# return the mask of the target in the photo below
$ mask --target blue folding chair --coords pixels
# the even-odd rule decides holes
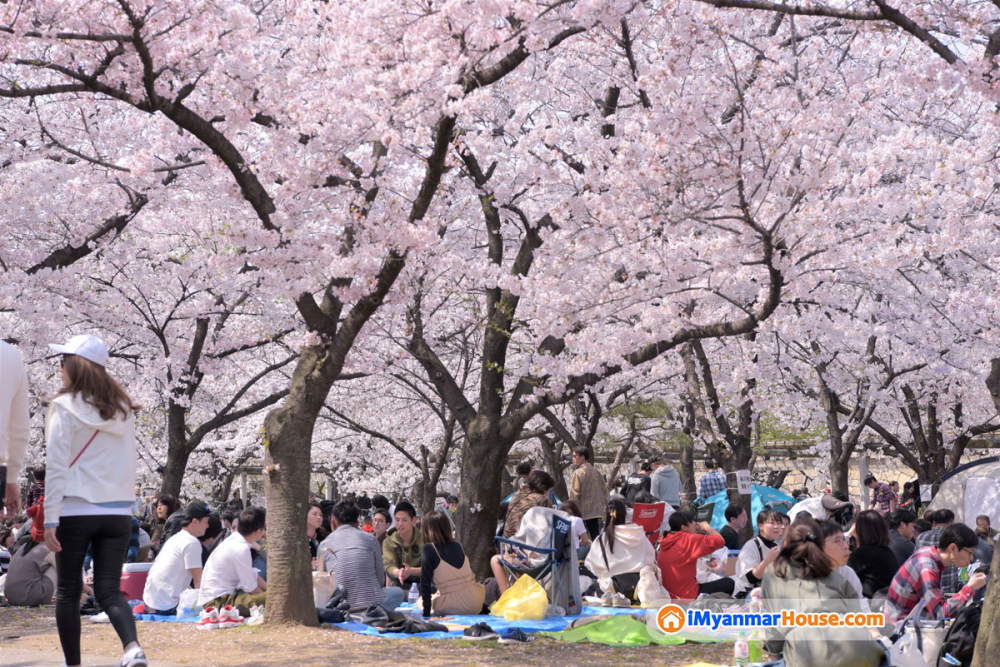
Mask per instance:
[[[562,578],[558,569],[563,566],[570,567],[576,572],[578,565],[570,537],[571,520],[554,513],[552,517],[552,526],[545,546],[528,544],[501,537],[494,538],[498,546],[506,545],[521,563],[512,562],[501,556],[500,562],[506,572],[519,576],[526,574],[540,582],[548,578],[547,592],[551,603],[560,600],[569,601],[566,607],[577,607],[577,597],[570,592],[563,591]]]

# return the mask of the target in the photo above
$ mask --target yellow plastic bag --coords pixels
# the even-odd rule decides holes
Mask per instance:
[[[549,605],[547,593],[537,581],[528,575],[522,575],[490,608],[490,614],[494,616],[501,616],[506,620],[539,620],[544,618]]]

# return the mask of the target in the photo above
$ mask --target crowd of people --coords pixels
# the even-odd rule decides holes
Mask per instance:
[[[862,484],[870,490],[869,509],[861,511],[845,496],[831,492],[812,499],[799,491],[796,504],[785,512],[768,506],[754,517],[755,532],[746,540],[749,508],[730,502],[720,531],[681,506],[681,480],[675,468],[656,459],[643,461],[618,490],[611,490],[585,447],[576,447],[567,499],[556,498],[554,476],[525,462],[518,466],[519,487],[501,506],[497,528],[498,546],[488,579],[477,580],[453,520],[458,498],[447,496],[444,507],[420,515],[410,501],[378,495],[310,503],[303,516],[304,544],[316,572],[328,574],[336,589],[330,604],[318,599],[317,614],[369,612],[374,606],[391,613],[410,595],[424,616],[483,613],[507,590],[530,555],[503,546],[531,536],[532,521],[557,514],[569,522],[572,551],[588,584],[584,593],[616,607],[637,602],[637,582],[642,572],[653,572],[666,597],[679,602],[709,597],[739,600],[759,588],[761,601],[792,600],[804,610],[883,610],[890,625],[906,618],[919,603],[931,618],[953,615],[982,591],[988,566],[996,538],[988,516],[977,516],[975,528],[958,523],[949,508],[922,513],[917,488],[866,478]],[[35,606],[55,600],[57,625],[67,665],[80,665],[80,605],[88,600],[114,627],[123,643],[123,667],[147,665],[139,645],[133,612],[170,616],[188,607],[199,610],[198,627],[213,630],[260,618],[267,601],[266,511],[233,495],[232,500],[214,509],[198,498],[185,503],[165,493],[150,503],[135,485],[134,419],[139,407],[106,371],[107,349],[96,337],[79,336],[53,348],[59,355],[64,387],[52,401],[46,421],[47,465],[29,471],[30,481],[23,506],[16,483],[5,485],[7,518],[0,528],[0,562],[8,604]],[[858,633],[821,643],[790,630],[768,645],[790,664],[879,665],[884,651],[874,639]],[[7,388],[7,448],[3,459],[17,471],[26,440],[20,379]],[[130,606],[119,589],[124,563],[151,562],[141,600]],[[726,475],[709,463],[693,507],[727,489]],[[8,379],[23,376],[23,365],[13,349],[0,342],[0,375]]]

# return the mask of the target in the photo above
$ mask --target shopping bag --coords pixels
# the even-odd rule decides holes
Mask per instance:
[[[490,608],[490,614],[494,616],[501,616],[506,620],[539,620],[544,618],[549,605],[547,594],[540,584],[533,578],[528,575],[522,575],[511,587],[507,589],[495,603]]]
[[[923,600],[900,625],[900,635],[890,650],[890,664],[894,667],[937,667],[942,645],[953,619],[920,620],[920,615],[926,605],[926,600]]]
[[[320,608],[326,607],[332,596],[334,591],[334,578],[332,573],[324,572],[313,572],[313,579],[314,599],[315,607]]]
[[[180,596],[176,611],[176,617],[179,618],[198,616],[201,608],[198,604],[199,590],[190,588],[183,591]]]

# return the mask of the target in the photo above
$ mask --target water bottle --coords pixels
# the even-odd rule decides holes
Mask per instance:
[[[763,662],[763,641],[759,631],[755,630],[750,634],[749,645],[749,661],[751,664]]]
[[[961,584],[967,584],[970,578],[969,573],[969,568],[965,567],[961,567],[959,571],[959,575],[958,577]]]
[[[746,633],[742,631],[740,631],[734,647],[734,662],[737,667],[746,667],[749,663],[749,646]]]
[[[409,591],[408,596],[408,602],[411,604],[416,605],[419,599],[419,593],[418,588],[416,583],[413,583]]]

